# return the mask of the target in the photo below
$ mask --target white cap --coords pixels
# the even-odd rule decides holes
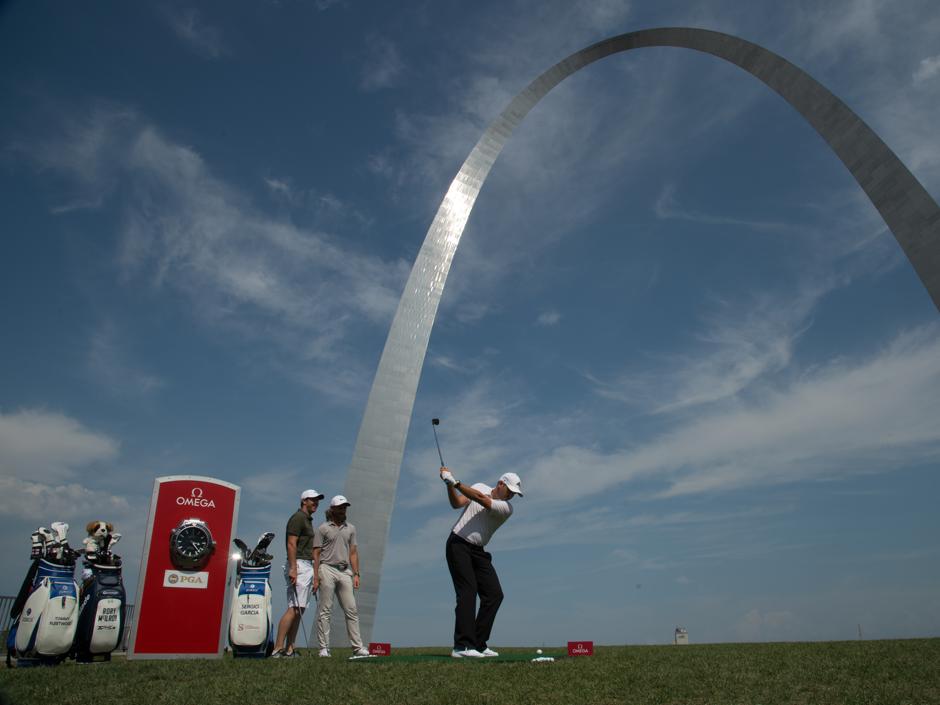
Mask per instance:
[[[332,498],[330,503],[330,507],[346,506],[350,506],[350,504],[346,497],[342,495],[337,495]]]
[[[301,502],[308,498],[313,499],[320,500],[324,498],[323,494],[314,489],[308,489],[301,493]]]
[[[508,488],[511,491],[516,495],[523,496],[521,489],[521,478],[515,473],[509,472],[504,474],[500,477],[500,481],[504,483]]]

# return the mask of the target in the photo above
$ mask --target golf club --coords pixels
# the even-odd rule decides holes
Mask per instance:
[[[304,611],[301,611],[299,617],[300,615],[300,625],[304,636],[305,642],[305,647],[309,649],[309,642],[304,622]],[[292,583],[292,587],[294,595],[295,604],[299,604],[296,583]]]
[[[431,422],[432,424],[432,429],[434,433],[435,441],[439,455],[441,466],[444,467],[445,465],[443,460],[439,443],[436,431],[436,427],[440,424],[440,419],[436,418],[432,418]]]
[[[233,542],[241,553],[241,560],[246,561],[250,552],[247,544],[239,538],[235,538]]]

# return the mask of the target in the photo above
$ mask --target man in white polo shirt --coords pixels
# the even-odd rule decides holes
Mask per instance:
[[[464,508],[463,512],[451,531],[446,544],[446,559],[456,592],[454,644],[452,656],[456,658],[478,658],[499,656],[487,644],[503,595],[497,574],[492,565],[492,557],[484,548],[496,530],[511,516],[513,509],[508,500],[514,495],[522,496],[520,477],[511,471],[502,475],[494,489],[480,482],[469,487],[458,481],[446,467],[442,467],[439,474],[447,486],[448,499],[452,508]],[[480,597],[480,608],[476,610],[476,597]]]

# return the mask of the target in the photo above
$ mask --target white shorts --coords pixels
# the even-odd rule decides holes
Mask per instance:
[[[296,583],[291,583],[289,575],[289,565],[284,564],[284,575],[287,592],[287,603],[289,607],[307,608],[309,597],[311,593],[314,572],[313,569],[313,562],[310,560],[299,559],[296,561],[297,567],[297,576]]]

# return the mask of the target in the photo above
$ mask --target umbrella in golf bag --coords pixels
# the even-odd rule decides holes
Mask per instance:
[[[55,522],[51,530],[41,527],[32,536],[32,563],[11,610],[12,625],[7,638],[7,665],[11,666],[11,660],[14,656],[19,667],[57,664],[68,656],[75,638],[78,613],[78,589],[74,576],[77,554],[67,543],[68,524]]]
[[[85,539],[85,567],[80,599],[80,611],[74,649],[75,659],[80,662],[110,661],[112,652],[122,643],[125,626],[126,608],[126,595],[122,578],[122,558],[112,552],[111,547],[120,539],[121,534],[113,533],[113,526],[104,522],[93,522],[88,525],[89,537]]]
[[[249,552],[246,544],[238,538],[234,542],[239,551],[235,556],[237,560],[237,575],[231,607],[229,641],[234,657],[263,658],[270,655],[273,649],[273,628],[270,577],[272,556],[265,552],[275,534],[268,531],[260,537],[254,549]]]

